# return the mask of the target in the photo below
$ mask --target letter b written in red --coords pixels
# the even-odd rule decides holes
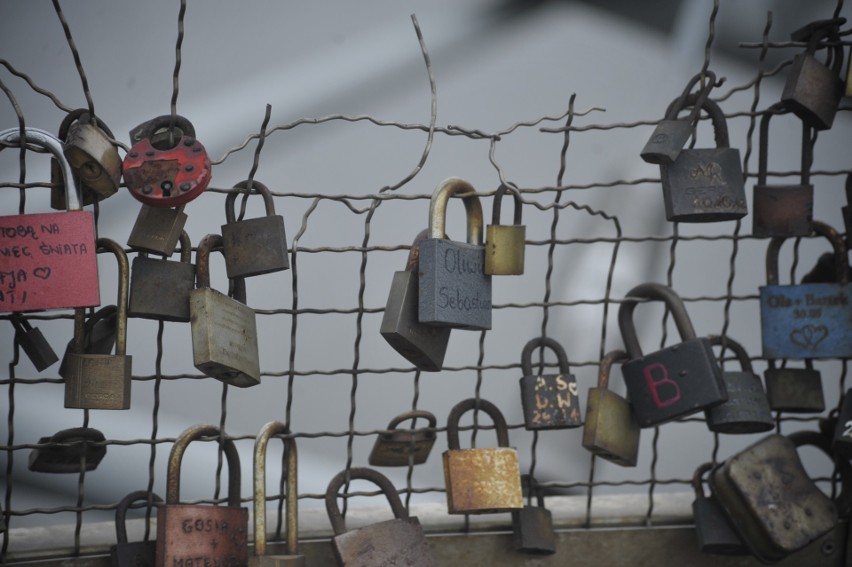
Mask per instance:
[[[669,378],[669,374],[667,368],[661,363],[653,363],[646,366],[643,371],[647,386],[651,394],[655,404],[659,408],[665,408],[677,402],[681,399],[681,392],[677,382]]]

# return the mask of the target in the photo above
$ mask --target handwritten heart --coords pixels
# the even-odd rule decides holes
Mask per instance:
[[[33,276],[44,280],[48,279],[51,275],[51,267],[36,267],[33,271]]]
[[[790,334],[790,339],[793,343],[806,349],[813,350],[828,336],[829,332],[828,328],[823,325],[813,325],[809,324],[799,329],[794,329]]]

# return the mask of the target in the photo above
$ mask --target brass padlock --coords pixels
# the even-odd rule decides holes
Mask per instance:
[[[545,507],[543,494],[534,479],[527,475],[522,475],[522,487],[527,487],[530,501],[520,510],[512,510],[513,547],[517,552],[539,555],[550,555],[556,552],[557,543],[550,510]],[[537,505],[533,506],[531,502],[533,493],[536,497]]]
[[[137,502],[144,502],[149,510],[164,502],[159,496],[146,490],[131,492],[120,501],[116,510],[115,520],[116,532],[116,544],[110,547],[110,553],[112,567],[155,567],[156,553],[156,541],[152,540],[133,542],[128,542],[126,522],[127,513],[131,505]]]
[[[250,387],[260,383],[260,374],[255,311],[245,304],[245,284],[243,279],[234,279],[234,299],[211,288],[209,274],[209,258],[211,250],[222,247],[222,236],[211,233],[203,238],[198,247],[196,272],[197,288],[190,293],[190,304],[193,356],[194,366],[205,374],[231,385],[239,387]]]
[[[176,439],[168,460],[166,503],[158,508],[157,523],[156,564],[160,566],[201,565],[244,566],[248,564],[248,510],[240,506],[241,498],[240,494],[241,478],[239,455],[233,440],[225,438],[218,427],[213,425],[196,425],[188,428]],[[228,467],[228,489],[227,506],[215,506],[192,504],[180,504],[181,462],[188,444],[203,437],[219,438],[223,448]]]
[[[423,410],[405,412],[393,418],[387,426],[388,433],[379,433],[368,459],[368,463],[373,466],[405,466],[422,464],[426,461],[437,437],[435,430],[437,423],[436,417],[430,412]],[[428,430],[418,429],[399,429],[398,424],[411,419],[413,428],[417,418],[426,419],[428,423]]]
[[[225,202],[226,222],[221,228],[224,245],[223,252],[228,278],[249,277],[289,269],[288,251],[283,216],[276,215],[272,195],[265,185],[257,181],[252,181],[252,189],[262,196],[265,204],[266,216],[238,221],[235,214],[235,198],[249,187],[249,181],[242,181],[234,186],[235,191],[229,192]]]
[[[195,285],[195,267],[191,262],[191,244],[188,236],[184,230],[181,235],[181,249],[180,262],[149,259],[146,253],[140,253],[132,262],[128,315],[132,317],[181,322],[188,322],[190,318],[190,295]]]
[[[522,223],[522,211],[523,203],[518,189],[510,189],[505,185],[501,185],[495,194],[492,207],[492,224],[486,225],[486,235],[484,273],[490,275],[519,275],[524,273],[526,227]],[[500,225],[500,219],[502,199],[507,190],[511,192],[514,199],[514,212],[512,225]]]
[[[699,551],[709,554],[728,555],[749,555],[749,550],[739,535],[734,529],[718,502],[713,495],[709,497],[705,496],[702,484],[702,478],[704,474],[713,469],[713,463],[709,462],[701,465],[696,469],[692,479],[692,484],[695,491],[695,499],[692,504],[693,516]]]
[[[390,480],[376,470],[365,468],[345,469],[332,478],[327,488],[325,496],[326,509],[335,535],[331,542],[337,563],[341,567],[354,567],[388,565],[403,565],[413,567],[438,567],[417,517],[411,517],[403,505],[397,492]],[[386,496],[394,515],[394,519],[368,525],[358,529],[347,531],[344,519],[337,504],[338,493],[345,483],[357,479],[366,480],[378,486],[381,492]]]
[[[770,359],[764,374],[768,402],[772,411],[782,411],[794,413],[822,413],[825,409],[825,404],[820,371],[813,368],[812,360],[805,360],[805,368],[776,367],[775,360]]]
[[[523,502],[517,451],[510,447],[507,424],[502,414],[494,404],[483,399],[471,398],[462,401],[453,407],[447,419],[448,450],[443,453],[443,464],[448,510],[448,514],[480,514],[505,512],[523,508]],[[497,434],[498,448],[482,448],[460,449],[459,434],[459,421],[462,415],[471,410],[482,411],[491,417]]]
[[[39,329],[33,327],[25,317],[17,313],[11,315],[11,322],[15,330],[15,339],[30,360],[37,371],[40,372],[58,361],[58,357]]]
[[[729,337],[712,335],[707,337],[711,345],[719,345],[726,349],[733,351],[741,366],[741,371],[737,372],[723,371],[723,379],[729,400],[721,404],[705,410],[708,428],[716,433],[743,434],[769,431],[775,426],[768,401],[759,377],[754,373],[750,358],[742,345]]]
[[[608,353],[603,357],[600,363],[597,388],[589,388],[586,409],[586,417],[582,443],[583,447],[599,457],[622,466],[636,466],[640,439],[640,429],[629,401],[608,389],[611,368],[613,364],[626,362],[630,359],[624,351],[616,350]]]
[[[87,320],[81,310],[75,311],[75,336],[68,343],[58,370],[59,377],[68,378],[68,361],[71,353],[101,354],[105,355],[111,353],[114,347],[117,333],[117,305],[107,305],[94,312]],[[78,340],[78,335],[82,336],[81,344],[75,346]],[[77,320],[83,322],[82,326],[78,326]]]
[[[185,205],[181,205],[175,208],[163,208],[142,204],[133,227],[130,233],[127,243],[132,248],[150,253],[163,255],[167,257],[171,256],[174,252],[187,220],[187,215],[183,212]]]
[[[394,273],[380,329],[381,334],[391,347],[422,371],[441,371],[451,331],[451,327],[440,327],[421,323],[418,319],[419,299],[419,259],[420,243],[429,235],[427,228],[418,234],[411,247],[405,270]]]
[[[31,451],[28,461],[28,469],[33,472],[54,473],[77,473],[94,470],[106,454],[105,438],[102,432],[93,428],[83,427],[62,430],[49,437],[43,437],[38,440],[38,447]]]
[[[540,337],[529,341],[524,347],[521,356],[521,365],[523,376],[519,382],[526,430],[534,430],[574,428],[582,425],[576,378],[570,371],[567,356],[562,346],[552,338]],[[549,374],[537,375],[532,370],[532,351],[537,348],[548,348],[556,354],[559,367],[559,374]]]
[[[291,437],[282,440],[285,446],[286,456],[286,555],[267,555],[266,500],[266,457],[269,440],[275,436],[289,434],[289,430],[285,424],[275,421],[264,424],[255,439],[253,467],[254,473],[254,553],[249,559],[249,567],[305,567],[305,555],[299,554],[298,543],[298,489],[297,480],[298,458],[295,439]]]

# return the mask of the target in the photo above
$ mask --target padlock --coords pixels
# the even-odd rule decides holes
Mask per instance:
[[[285,424],[275,421],[265,423],[258,434],[255,441],[253,466],[254,476],[254,552],[249,561],[250,567],[305,567],[305,556],[298,552],[298,492],[297,477],[298,459],[295,439],[291,437],[283,439],[286,453],[286,526],[287,530],[286,555],[266,556],[267,539],[266,518],[266,456],[269,439],[277,435],[288,434],[289,430]]]
[[[714,468],[713,463],[709,462],[701,465],[696,469],[692,479],[692,484],[695,491],[695,499],[692,504],[693,516],[699,551],[707,554],[730,555],[747,555],[751,552],[733,527],[713,494],[709,497],[705,496],[702,481],[703,475]]]
[[[242,181],[234,186],[235,191],[229,193],[225,201],[226,223],[221,228],[224,245],[223,252],[228,278],[248,277],[289,269],[288,251],[283,216],[275,214],[273,198],[268,188],[258,181],[252,181],[252,190],[260,194],[264,200],[266,216],[238,221],[235,214],[235,203],[237,196],[248,189],[249,181]]]
[[[129,266],[126,254],[121,246],[114,241],[100,237],[97,242],[99,248],[105,249],[116,256],[119,268],[119,285],[117,303],[117,329],[115,345],[115,354],[95,354],[71,352],[68,356],[65,380],[65,408],[117,410],[129,409],[131,390],[132,356],[126,354],[127,307]]]
[[[728,129],[723,111],[713,100],[707,98],[701,106],[711,118],[715,134],[716,148],[690,148],[682,150],[671,164],[661,164],[660,168],[663,196],[667,220],[677,222],[714,222],[736,220],[748,214],[739,149],[729,147]],[[698,95],[692,94],[687,97],[682,108],[676,108],[677,101],[670,106],[667,114],[677,114],[682,109],[697,104]]]
[[[443,464],[448,510],[448,514],[478,514],[508,512],[523,507],[518,456],[516,450],[510,447],[507,424],[502,414],[494,404],[483,399],[471,398],[460,402],[452,408],[447,420],[448,450],[443,453]],[[464,413],[474,409],[488,414],[493,421],[499,446],[495,448],[480,448],[460,449],[459,434],[459,420]]]
[[[820,371],[813,368],[812,360],[805,360],[805,368],[776,367],[775,360],[770,359],[764,374],[768,402],[771,410],[795,413],[822,413],[825,409],[825,404]]]
[[[200,565],[243,566],[248,565],[248,510],[240,506],[241,473],[239,455],[233,440],[225,438],[217,426],[201,424],[189,427],[176,439],[168,460],[166,503],[157,509],[156,566]],[[228,494],[226,506],[214,506],[194,504],[180,504],[181,462],[188,444],[202,437],[219,438],[223,448],[228,467]]]
[[[132,248],[150,253],[159,254],[168,257],[172,255],[176,247],[188,216],[183,212],[185,205],[181,205],[175,208],[168,208],[154,207],[142,204],[133,227],[130,233],[127,243]]]
[[[91,212],[81,210],[79,188],[75,185],[73,173],[62,152],[62,144],[49,133],[33,128],[24,128],[23,134],[24,141],[48,151],[61,165],[68,206],[65,213],[29,214],[0,217],[0,248],[9,252],[0,256],[0,273],[5,274],[0,284],[0,312],[15,312],[76,307],[92,307],[100,304],[96,253],[94,216]],[[22,129],[14,128],[0,132],[0,145],[21,144]]]
[[[13,314],[10,319],[15,331],[15,338],[32,363],[36,370],[40,372],[58,361],[58,357],[39,329],[33,327],[26,318],[18,314]]]
[[[520,510],[511,511],[513,535],[513,545],[515,550],[522,553],[540,555],[550,555],[556,552],[557,543],[550,510],[545,507],[543,494],[533,479],[528,475],[522,475],[522,487],[528,487],[530,498],[534,493],[537,503],[536,507],[529,503]]]
[[[234,279],[234,299],[210,288],[209,267],[209,258],[211,250],[222,248],[222,237],[216,234],[209,234],[203,238],[198,247],[196,272],[197,288],[190,293],[191,326],[194,366],[203,373],[227,384],[239,387],[250,387],[260,383],[259,355],[258,351],[256,317],[254,310],[245,305],[245,284],[243,279]]]
[[[341,567],[352,567],[389,565],[403,565],[413,567],[437,567],[436,563],[417,517],[411,517],[401,502],[399,495],[390,480],[376,470],[365,468],[351,468],[342,471],[332,478],[327,488],[325,496],[326,509],[335,535],[331,542],[337,563]],[[368,525],[358,529],[347,531],[344,520],[337,503],[338,491],[349,481],[358,479],[374,483],[387,498],[393,512],[394,519]]]
[[[576,378],[570,371],[567,356],[562,346],[552,338],[540,337],[531,340],[524,346],[521,356],[521,367],[523,375],[519,382],[526,430],[536,430],[574,428],[582,425]],[[532,353],[535,348],[548,348],[554,352],[558,360],[559,374],[535,375],[532,368]]]
[[[590,388],[588,392],[585,423],[582,443],[583,447],[599,457],[619,465],[629,467],[636,466],[640,439],[640,430],[630,403],[624,398],[608,389],[611,366],[615,363],[625,363],[628,359],[627,354],[619,349],[608,353],[601,359],[597,387]]]
[[[191,245],[189,237],[184,230],[181,235],[181,253],[180,262],[150,259],[142,252],[132,262],[128,315],[134,317],[180,322],[188,322],[190,318],[190,295],[195,285],[195,267],[191,262]]]
[[[131,195],[141,202],[156,207],[174,207],[188,202],[198,197],[207,187],[211,178],[211,163],[205,148],[195,137],[195,130],[190,121],[181,116],[163,115],[135,127],[130,134],[133,145],[128,152],[123,163],[124,178]],[[175,131],[168,131],[173,124]]]
[[[33,472],[54,473],[76,473],[95,470],[106,454],[105,438],[102,432],[93,428],[83,427],[62,430],[52,436],[39,438],[38,443],[39,447],[32,450],[29,456],[28,465],[29,470]]]
[[[802,445],[815,445],[830,455],[828,439],[816,432],[798,431],[786,437],[775,434],[766,437],[730,458],[710,474],[710,485],[713,493],[736,530],[755,556],[764,563],[775,562],[795,552],[834,528],[837,523],[838,510],[834,502],[821,492],[806,472],[795,449]],[[849,463],[839,462],[844,487],[849,486]],[[850,497],[848,493],[839,495],[838,501],[842,502]]]
[[[116,510],[115,520],[117,544],[110,546],[110,554],[112,567],[155,567],[156,551],[156,541],[152,540],[133,542],[128,542],[127,528],[126,523],[127,513],[131,505],[137,502],[145,502],[149,506],[155,507],[163,502],[159,495],[143,490],[130,493],[120,501]]]
[[[847,250],[852,249],[852,173],[847,174],[845,185],[846,200],[847,204],[842,207],[842,214],[844,219],[845,239]]]
[[[677,158],[684,146],[692,135],[700,112],[705,100],[716,83],[716,76],[712,71],[706,70],[691,78],[681,95],[670,108],[663,120],[659,122],[651,136],[639,155],[645,162],[653,164],[671,164]],[[700,90],[692,111],[687,119],[678,119],[678,115],[693,87],[702,79],[706,80],[704,87]]]
[[[781,103],[812,128],[822,130],[831,128],[844,90],[843,81],[841,77],[843,58],[843,49],[837,33],[837,24],[828,24],[817,29],[810,29],[807,38],[808,44],[805,52],[796,55],[789,69],[781,97]],[[824,39],[835,44],[827,49],[831,67],[815,58],[815,54]],[[804,40],[802,30],[797,30],[791,34],[792,39]]]
[[[760,124],[758,180],[753,189],[753,227],[752,234],[759,237],[772,236],[802,236],[810,234],[813,208],[813,186],[810,182],[810,170],[813,159],[813,141],[811,137],[811,128],[802,122],[801,177],[799,184],[767,184],[768,165],[769,125],[770,118],[784,109],[782,103],[776,103],[763,114]]]
[[[744,434],[770,431],[775,426],[768,401],[759,377],[754,373],[750,358],[742,345],[729,337],[712,335],[707,337],[711,345],[723,346],[723,350],[730,349],[735,355],[742,369],[738,372],[724,371],[723,378],[728,396],[728,401],[704,411],[708,428],[715,433]]]
[[[391,347],[422,371],[441,371],[451,331],[451,327],[440,327],[423,324],[418,320],[419,298],[419,262],[420,244],[428,235],[428,229],[424,229],[417,236],[410,250],[405,270],[394,273],[380,329],[381,334]]]
[[[501,185],[495,193],[492,208],[492,224],[486,225],[486,235],[484,273],[488,275],[520,275],[524,273],[525,244],[526,228],[522,223],[522,209],[523,205],[519,190],[509,188],[505,185]],[[503,196],[509,190],[514,198],[514,212],[512,225],[500,225],[501,207]]]
[[[844,459],[852,459],[852,389],[848,389],[845,393],[839,407],[839,411],[833,431],[833,436],[831,446],[832,453]]]
[[[426,461],[433,446],[437,435],[434,430],[437,425],[436,417],[430,412],[423,410],[405,412],[393,418],[387,426],[388,433],[379,433],[368,459],[368,463],[373,466],[405,466],[422,464]],[[401,429],[397,426],[404,421],[411,420],[415,421],[419,418],[427,420],[429,430],[415,429]]]
[[[452,177],[441,183],[433,193],[430,204],[429,237],[420,243],[419,276],[419,303],[418,318],[420,323],[472,330],[486,330],[491,328],[492,304],[491,276],[484,273],[485,250],[482,239],[483,227],[483,217],[481,205],[473,187],[461,178]],[[467,218],[467,242],[463,243],[444,239],[447,204],[451,196],[462,192]]]
[[[705,338],[696,338],[694,329],[681,299],[671,288],[658,283],[645,283],[631,289],[619,308],[618,319],[623,340],[630,360],[622,365],[622,371],[630,400],[639,426],[643,428],[658,425],[720,404],[728,400],[721,370],[716,361],[709,341]],[[663,301],[671,312],[681,338],[682,342],[647,355],[642,354],[632,318],[634,310],[640,298]]]
[[[75,348],[76,338],[69,341],[58,370],[58,375],[64,379],[68,376],[68,362],[70,354],[75,352],[89,354],[109,354],[114,349],[117,332],[117,305],[107,305],[94,312],[85,322],[82,326],[82,342]],[[79,317],[81,322],[84,316],[79,309],[75,318]],[[77,325],[75,320],[75,335],[77,335]]]
[[[767,359],[792,358],[843,358],[852,356],[852,287],[850,283],[844,243],[838,232],[827,224],[814,220],[811,227],[815,233],[828,239],[834,250],[836,283],[815,283],[792,285],[778,285],[778,255],[785,238],[776,236],[769,242],[766,259],[767,285],[760,287],[760,307],[763,355]]]
[[[801,278],[801,283],[839,283],[839,279],[838,272],[835,267],[835,256],[833,252],[826,252],[821,255],[813,268]],[[852,264],[847,267],[847,273],[852,274]]]

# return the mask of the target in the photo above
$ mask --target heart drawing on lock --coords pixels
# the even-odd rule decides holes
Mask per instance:
[[[814,325],[808,324],[799,329],[794,329],[790,334],[790,340],[797,345],[810,350],[814,350],[829,334],[828,328],[824,325]]]
[[[36,267],[33,271],[33,276],[45,280],[51,277],[51,267]]]

